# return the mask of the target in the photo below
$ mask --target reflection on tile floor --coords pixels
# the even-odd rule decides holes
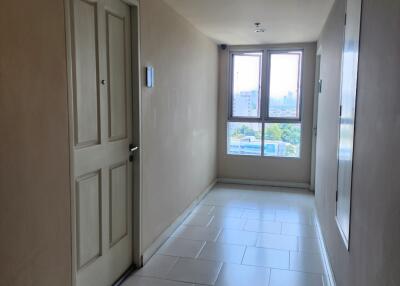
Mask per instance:
[[[264,187],[218,184],[202,201],[143,268],[137,271],[125,282],[123,286],[185,286],[206,285],[229,286],[243,285],[266,286],[323,286],[323,266],[319,250],[317,233],[315,227],[314,199],[312,194],[303,190],[272,187]]]

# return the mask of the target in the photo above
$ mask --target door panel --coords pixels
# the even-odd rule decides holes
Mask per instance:
[[[76,59],[75,64],[75,88],[74,97],[76,104],[74,107],[75,119],[75,144],[78,146],[87,146],[99,143],[100,139],[99,106],[100,108],[98,81],[98,50],[97,31],[98,25],[97,8],[97,4],[80,0],[75,2],[75,44],[75,55]]]
[[[337,206],[337,219],[338,225],[347,248],[350,234],[350,217],[351,197],[352,179],[353,157],[354,140],[355,118],[356,106],[357,84],[359,49],[360,24],[361,18],[361,8],[362,0],[347,0],[347,21],[345,29],[345,38],[342,62],[341,100],[340,129],[339,139],[338,164],[338,183]]]
[[[128,210],[127,206],[128,194],[127,184],[128,176],[127,171],[128,169],[126,161],[111,168],[110,169],[110,248],[114,245],[128,234],[128,227],[127,222]]]
[[[75,136],[74,161],[74,175],[76,183],[76,220],[77,286],[107,286],[116,281],[133,262],[132,219],[132,163],[129,159],[129,145],[132,141],[132,108],[130,8],[120,0],[95,0],[88,2],[84,0],[72,0],[74,5],[73,26],[74,95],[73,99]]]
[[[78,249],[77,253],[78,263],[78,269],[92,262],[96,259],[101,256],[101,217],[100,219],[101,211],[101,187],[100,172],[95,172],[78,178],[76,183],[77,219],[77,234],[78,236],[77,241]]]
[[[125,64],[126,62],[125,50],[126,46],[125,39],[126,19],[110,12],[107,12],[107,45],[108,51],[107,55],[109,84],[108,87],[109,109],[109,134],[110,140],[117,140],[122,138],[126,138],[126,78]]]

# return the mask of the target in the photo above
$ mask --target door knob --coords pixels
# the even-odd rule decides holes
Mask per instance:
[[[132,144],[129,145],[129,150],[131,153],[136,151],[140,148],[137,146],[135,146]]]

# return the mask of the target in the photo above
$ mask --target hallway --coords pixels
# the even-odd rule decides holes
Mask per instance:
[[[316,286],[323,285],[323,267],[316,228],[314,198],[310,192],[297,189],[217,184],[195,208],[182,224],[142,269],[138,271],[122,285],[127,286],[151,286],[155,285],[170,286],[200,285],[237,286],[245,285],[258,286]]]
[[[0,127],[1,133],[0,158],[0,286],[396,286],[400,286],[400,152],[400,32],[400,0],[246,0],[39,0],[37,1],[0,1]]]

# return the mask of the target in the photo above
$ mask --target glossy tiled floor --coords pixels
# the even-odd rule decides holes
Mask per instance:
[[[323,286],[323,270],[314,222],[314,198],[309,192],[292,189],[231,185],[217,185],[200,203],[192,213],[142,269],[136,272],[125,282],[124,286],[178,286],[201,285],[232,286]]]

